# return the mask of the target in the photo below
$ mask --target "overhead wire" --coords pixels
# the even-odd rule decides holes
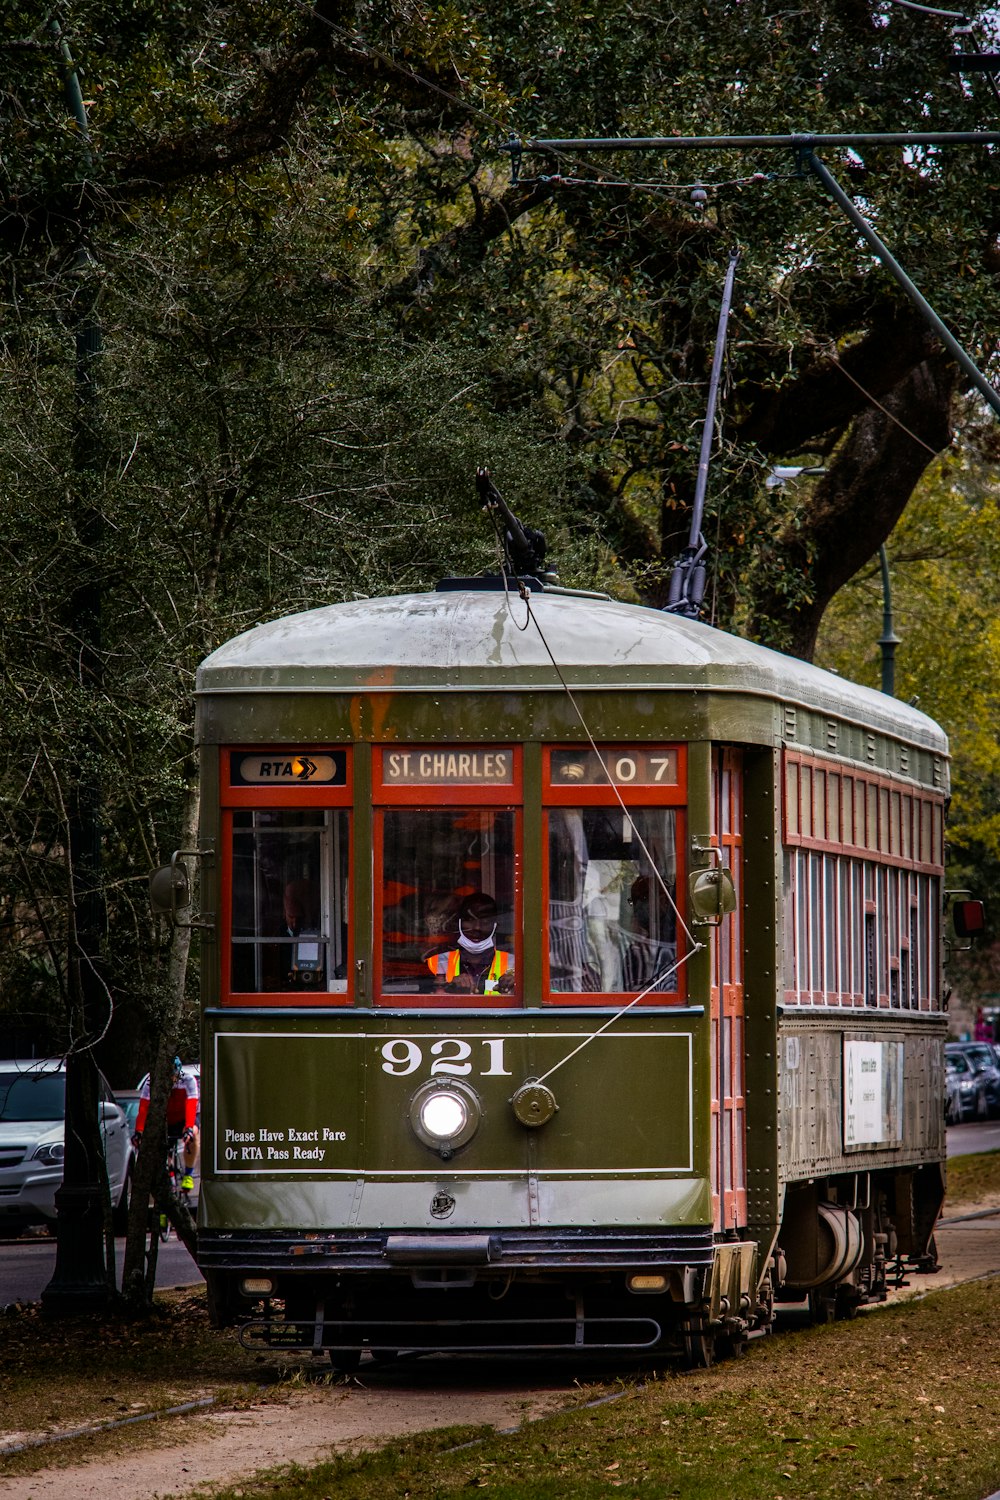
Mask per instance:
[[[492,507],[486,507],[501,549],[500,566],[508,612],[512,622],[518,630],[523,631],[529,622],[534,624],[550,662],[577,716],[592,750],[625,818],[629,820],[637,842],[649,863],[650,867],[686,937],[695,950],[702,947],[687,926],[642,836],[632,820],[618,787],[591,731],[585,716],[569,684],[532,607],[530,592],[521,579],[515,579],[518,594],[525,604],[527,616],[525,626],[519,626],[510,611],[510,587],[499,524]]]
[[[939,450],[932,447],[916,434],[886,407],[853,376],[838,360],[833,359],[833,367],[840,371],[861,393],[873,405],[915,442],[929,453],[934,458],[938,457]]]
[[[659,193],[690,193],[702,190],[718,191],[725,188],[760,184],[777,180],[798,179],[798,172],[780,173],[755,172],[746,176],[715,181],[696,180],[688,183],[673,183],[655,179],[645,180],[572,176],[556,173],[540,173],[533,176],[519,175],[518,181],[524,185],[550,185],[556,187],[581,187],[608,188],[649,191]]]
[[[967,14],[919,3],[915,0],[890,0],[890,3],[915,11],[961,21],[968,24],[973,20]]]

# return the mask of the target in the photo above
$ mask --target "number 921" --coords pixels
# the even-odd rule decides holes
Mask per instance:
[[[447,1037],[436,1040],[429,1045],[419,1043],[411,1038],[397,1038],[385,1042],[380,1049],[382,1071],[399,1078],[417,1073],[424,1065],[426,1052],[430,1060],[430,1075],[465,1076],[475,1073],[479,1076],[510,1076],[510,1071],[505,1067],[504,1038],[486,1038],[471,1042],[463,1038]]]

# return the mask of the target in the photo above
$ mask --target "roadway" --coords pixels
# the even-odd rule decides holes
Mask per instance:
[[[947,1127],[947,1153],[949,1157],[967,1154],[989,1152],[1000,1150],[1000,1120],[978,1121]]]
[[[17,1239],[0,1240],[0,1308],[16,1303],[37,1302],[54,1271],[56,1242],[54,1237],[43,1233],[25,1235]],[[193,1284],[203,1280],[189,1252],[172,1234],[170,1240],[159,1245],[156,1284],[160,1289]],[[122,1237],[116,1241],[116,1260],[118,1276],[120,1280],[125,1241]]]
[[[55,1239],[47,1235],[27,1235],[15,1240],[0,1240],[0,1308],[14,1302],[36,1302],[51,1278],[55,1256]],[[1000,1150],[1000,1120],[983,1122],[975,1121],[950,1127],[947,1131],[947,1151],[949,1157],[960,1155]],[[203,1279],[185,1247],[172,1236],[170,1240],[159,1247],[156,1285],[161,1288],[195,1284]],[[119,1272],[124,1249],[124,1239],[116,1241]]]

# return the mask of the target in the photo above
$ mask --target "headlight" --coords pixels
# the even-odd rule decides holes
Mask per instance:
[[[464,1101],[454,1092],[430,1094],[419,1103],[419,1122],[426,1134],[437,1140],[451,1140],[462,1132],[468,1121],[468,1109]]]
[[[475,1091],[466,1084],[456,1081],[443,1082],[431,1081],[421,1086],[412,1097],[410,1107],[410,1123],[417,1137],[426,1145],[436,1150],[445,1158],[472,1139],[481,1121],[481,1105]]]
[[[61,1165],[64,1159],[65,1149],[63,1141],[39,1145],[32,1154],[32,1160],[36,1160],[48,1165]]]

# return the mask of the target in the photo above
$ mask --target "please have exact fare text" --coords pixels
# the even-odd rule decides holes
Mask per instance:
[[[240,1159],[247,1161],[323,1161],[326,1154],[324,1143],[341,1143],[347,1140],[347,1132],[324,1127],[303,1131],[292,1126],[282,1132],[263,1127],[255,1131],[242,1131],[226,1128],[224,1134],[227,1160]]]

